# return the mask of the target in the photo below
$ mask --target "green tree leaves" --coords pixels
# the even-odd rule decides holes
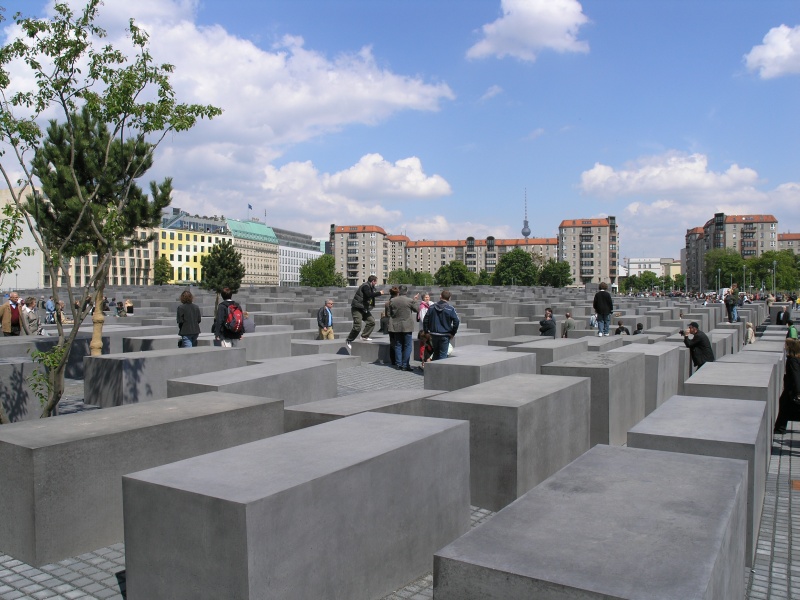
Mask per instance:
[[[453,261],[448,264],[441,267],[434,276],[435,284],[443,287],[460,286],[468,286],[476,284],[478,278],[476,274],[469,271],[465,264],[459,261]]]
[[[218,295],[223,288],[228,287],[234,293],[238,292],[245,274],[245,268],[242,262],[240,254],[229,240],[224,240],[212,247],[209,253],[201,257],[202,278],[200,288],[215,291]]]
[[[540,284],[555,287],[565,287],[571,285],[573,281],[569,264],[567,262],[557,261],[551,258],[543,265],[540,277]]]
[[[515,249],[503,255],[498,263],[494,273],[492,281],[493,285],[513,285],[530,286],[537,285],[539,281],[539,274],[530,253],[525,251],[520,248]]]
[[[308,261],[300,267],[300,285],[314,287],[346,287],[346,281],[341,273],[336,272],[335,267],[335,258],[331,255],[326,254],[314,259]]]
[[[166,255],[162,255],[154,262],[154,285],[161,285],[169,283],[174,277],[173,267]]]

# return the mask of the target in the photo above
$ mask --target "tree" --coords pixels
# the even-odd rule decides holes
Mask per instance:
[[[162,255],[154,262],[154,284],[159,286],[169,282],[173,279],[174,275],[173,267],[166,255]]]
[[[429,287],[435,284],[434,277],[431,273],[426,271],[414,272],[414,276],[413,285],[420,287]]]
[[[737,252],[731,248],[724,248],[711,250],[705,254],[705,281],[709,282],[708,288],[714,288],[718,284],[720,288],[728,287],[731,281],[739,281],[745,264],[745,259]]]
[[[93,337],[90,346],[92,355],[100,355],[102,351],[102,328],[105,320],[102,310],[105,285],[113,256],[129,248],[145,246],[155,238],[155,233],[143,236],[137,235],[139,228],[152,228],[159,225],[162,211],[170,204],[172,188],[170,177],[160,185],[150,182],[152,202],[135,182],[153,165],[151,145],[144,141],[112,139],[108,127],[85,107],[81,112],[70,115],[71,125],[50,121],[45,139],[35,151],[31,171],[40,180],[42,194],[29,194],[23,206],[28,213],[34,215],[36,226],[49,245],[63,247],[62,256],[67,259],[94,253],[100,258],[94,285]],[[76,183],[84,196],[93,199],[84,205],[76,193]],[[125,203],[118,201],[127,196]]]
[[[557,261],[551,258],[546,262],[542,268],[540,279],[540,284],[559,288],[568,286],[573,283],[569,263],[562,261]]]
[[[314,287],[346,287],[346,281],[341,273],[336,272],[335,267],[335,258],[331,255],[326,254],[314,259],[309,260],[300,267],[300,285]]]
[[[493,285],[513,285],[532,286],[538,283],[539,275],[538,271],[532,259],[531,254],[518,247],[513,250],[503,255],[498,263],[493,276]]]
[[[486,269],[482,269],[478,275],[478,279],[476,285],[492,285],[492,275]]]
[[[165,136],[190,129],[202,118],[212,118],[222,113],[214,106],[178,103],[171,83],[172,65],[155,63],[149,51],[147,34],[131,20],[127,29],[127,42],[134,51],[130,58],[103,40],[107,34],[95,24],[100,0],[87,0],[87,5],[75,15],[67,3],[56,3],[50,19],[26,18],[17,13],[13,19],[23,34],[0,49],[0,139],[5,145],[0,156],[0,170],[16,207],[20,210],[43,257],[44,269],[50,281],[54,302],[59,300],[59,281],[68,275],[70,246],[87,227],[105,248],[111,246],[110,238],[121,229],[127,204],[131,199],[130,186],[98,212],[93,205],[100,197],[101,187],[83,189],[76,165],[76,112],[83,107],[110,131],[110,139],[122,139],[123,146],[131,140],[138,145],[149,144],[144,154],[151,157]],[[74,189],[75,208],[83,217],[73,223],[63,239],[51,239],[24,207],[26,197],[41,198],[38,181],[29,164],[30,155],[42,146],[39,118],[55,113],[65,121],[70,148],[69,173]],[[57,323],[58,341],[51,352],[36,356],[47,366],[46,402],[41,416],[49,416],[60,400],[64,389],[64,373],[83,315],[73,308],[74,324],[66,335],[61,322]],[[70,308],[78,298],[83,306],[98,282],[102,283],[105,264],[99,264],[96,273],[76,297],[71,285],[66,287]],[[95,172],[103,173],[115,164],[110,145],[102,156]],[[136,152],[124,157],[126,177],[139,172],[134,162],[143,153]],[[22,74],[12,81],[11,72]],[[108,253],[102,260],[109,261]]]
[[[450,263],[442,266],[434,276],[435,284],[443,287],[460,286],[466,286],[475,285],[477,281],[477,275],[469,271],[465,264],[460,261],[451,261]]]
[[[686,276],[683,274],[677,274],[673,277],[676,290],[681,290],[685,291],[686,280]]]
[[[33,254],[32,249],[26,247],[16,248],[16,243],[21,238],[23,231],[23,217],[21,212],[14,204],[9,204],[4,206],[1,212],[5,216],[0,222],[0,287],[6,274],[10,274],[18,268],[20,256],[29,256]]]
[[[800,280],[800,269],[798,269],[798,261],[792,250],[766,251],[760,257],[751,259],[746,262],[747,271],[752,271],[754,279],[760,285],[763,280],[766,288],[771,291],[773,276],[773,265],[775,269],[775,283],[776,291],[786,291],[796,289]],[[742,273],[741,267],[738,273]],[[739,280],[734,277],[735,282]]]
[[[638,277],[638,285],[637,289],[641,291],[649,291],[661,284],[661,278],[652,271],[643,271]]]
[[[234,247],[232,242],[228,240],[223,240],[219,243],[214,245],[208,254],[201,257],[202,280],[199,284],[201,288],[216,292],[215,308],[219,302],[219,295],[223,288],[230,288],[232,293],[238,292],[245,274],[245,268],[241,259],[241,255]]]
[[[386,282],[391,285],[410,284],[415,284],[415,272],[411,269],[398,269],[390,272]]]

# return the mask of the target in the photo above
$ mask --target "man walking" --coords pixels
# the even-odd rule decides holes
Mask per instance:
[[[352,342],[360,333],[362,341],[368,342],[373,340],[369,337],[375,328],[375,320],[370,311],[375,307],[375,298],[383,294],[383,290],[376,290],[377,275],[370,275],[367,281],[358,288],[351,303],[351,313],[353,321],[353,326],[346,340],[346,346],[350,351]],[[363,333],[361,330],[363,321],[364,327]]]
[[[318,340],[334,340],[334,331],[332,325],[332,314],[331,310],[335,301],[331,298],[327,298],[323,307],[319,309],[317,316],[317,321],[319,332]]]
[[[398,295],[390,300],[388,309],[389,317],[388,331],[395,336],[394,354],[398,370],[414,371],[410,364],[410,359],[413,343],[412,337],[415,320],[411,313],[419,313],[416,304],[419,294],[415,295],[413,299],[407,297],[407,285],[400,285]]]
[[[20,336],[21,328],[21,312],[22,306],[19,300],[19,296],[17,292],[11,291],[8,302],[0,306],[0,323],[2,327],[3,336]]]
[[[576,330],[576,323],[572,317],[570,312],[565,312],[565,319],[562,323],[561,328],[561,338],[568,338],[570,331]]]
[[[427,313],[423,322],[423,332],[431,334],[431,341],[434,351],[433,360],[447,359],[449,344],[456,334],[460,323],[459,318],[455,310],[449,303],[451,296],[450,290],[442,290],[439,301],[431,306]]]
[[[540,320],[540,336],[551,337],[555,340],[556,332],[556,324],[553,318],[553,314],[552,309],[548,307],[545,310],[545,315],[543,320]]]
[[[706,334],[699,330],[699,324],[696,322],[691,322],[688,326],[686,333],[681,329],[680,334],[684,336],[684,343],[686,347],[690,349],[691,359],[696,369],[698,369],[708,362],[714,362],[715,358],[710,342]],[[692,334],[692,340],[687,336]]]
[[[244,316],[239,304],[232,300],[232,292],[229,287],[224,287],[220,293],[223,300],[218,306],[212,330],[215,336],[215,340],[223,347],[229,348],[238,346],[244,330]],[[230,307],[234,307],[232,311]]]
[[[613,310],[613,301],[610,294],[607,291],[607,285],[604,281],[599,284],[599,291],[595,294],[593,302],[593,307],[597,315],[598,329],[598,336],[609,336],[610,321]]]

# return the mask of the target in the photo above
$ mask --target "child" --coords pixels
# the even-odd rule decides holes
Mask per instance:
[[[418,335],[418,339],[420,343],[419,355],[419,359],[421,363],[420,369],[424,370],[425,363],[432,361],[433,351],[433,347],[431,341],[431,335],[421,330]]]

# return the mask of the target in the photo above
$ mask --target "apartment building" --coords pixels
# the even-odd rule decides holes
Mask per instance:
[[[558,259],[569,264],[573,281],[578,285],[605,282],[613,288],[617,286],[619,260],[618,255],[619,240],[615,216],[604,218],[563,220],[559,226],[558,247]]]
[[[628,276],[639,276],[646,271],[650,271],[660,277],[667,276],[672,277],[676,274],[681,274],[681,263],[672,258],[628,258],[627,262]]]
[[[800,233],[778,233],[778,250],[791,250],[795,255],[800,254]]]
[[[727,215],[723,213],[717,213],[703,225],[686,231],[685,243],[687,286],[690,290],[701,291],[703,287],[709,287],[701,281],[705,270],[705,254],[712,250],[729,249],[741,254],[746,259],[760,256],[765,252],[779,250],[778,227],[778,220],[772,215],[757,214],[745,215]]]
[[[384,255],[384,245],[387,235],[383,228],[373,225],[355,225],[341,226],[331,225],[330,236],[330,244],[335,260],[336,271],[343,274],[349,286],[356,286],[365,281],[371,275],[376,275],[380,283],[385,283],[389,273],[389,254]]]

